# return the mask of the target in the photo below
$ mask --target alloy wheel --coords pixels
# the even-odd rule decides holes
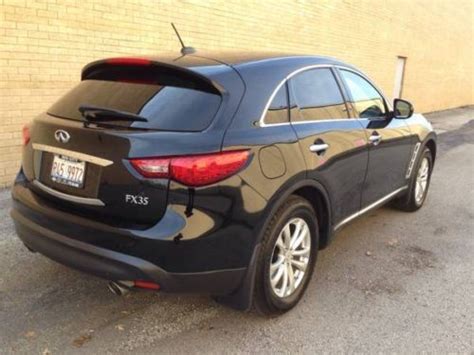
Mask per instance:
[[[424,157],[421,163],[417,173],[415,191],[415,200],[417,204],[421,204],[424,198],[427,189],[429,173],[429,163],[428,158]]]
[[[287,297],[293,294],[301,284],[308,267],[311,251],[311,235],[309,226],[303,218],[293,218],[282,228],[276,241],[271,260],[269,275],[272,289],[275,294],[281,298]]]

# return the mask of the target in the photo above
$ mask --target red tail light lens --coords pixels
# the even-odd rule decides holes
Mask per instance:
[[[23,142],[22,140],[23,146],[25,146],[29,143],[30,139],[30,132],[29,127],[28,125],[24,125],[22,129],[22,136]]]
[[[169,178],[187,186],[196,187],[208,185],[222,180],[237,173],[247,162],[249,157],[249,152],[245,150],[231,151],[212,154],[181,157],[133,159],[131,162],[132,166],[143,176],[149,178]]]
[[[236,173],[244,166],[248,159],[249,151],[232,151],[230,152],[225,152],[209,155],[185,157],[173,158],[171,162],[170,168],[171,178],[188,186],[202,186],[214,183],[222,180]]]

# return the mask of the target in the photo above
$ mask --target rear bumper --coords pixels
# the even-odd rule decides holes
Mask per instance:
[[[144,280],[156,282],[160,285],[161,290],[169,292],[186,292],[207,293],[217,295],[229,294],[238,287],[245,273],[246,268],[192,273],[171,273],[145,260],[135,257],[98,247],[72,239],[43,227],[31,221],[17,210],[13,208],[11,215],[14,221],[17,233],[21,240],[30,248],[60,263],[75,269],[109,280]]]
[[[226,230],[221,230],[201,240],[193,240],[176,244],[173,238],[153,239],[144,232],[111,227],[54,208],[54,204],[48,203],[30,190],[25,180],[20,175],[12,189],[13,205],[11,213],[18,236],[27,247],[69,267],[109,280],[118,281],[130,281],[139,280],[152,281],[159,284],[161,290],[168,292],[179,292],[202,293],[216,295],[227,295],[239,288],[246,274],[248,262],[242,255],[248,254],[247,249],[235,255],[236,248],[227,240],[231,239],[242,245],[241,240]],[[156,236],[182,224],[166,222],[164,226],[157,225],[150,231]],[[210,240],[220,241],[218,251]],[[240,265],[229,266],[234,260],[238,260]],[[175,269],[167,269],[166,265]]]

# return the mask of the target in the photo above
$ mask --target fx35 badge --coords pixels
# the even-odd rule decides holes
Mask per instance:
[[[148,205],[149,201],[149,197],[138,195],[125,194],[125,202],[128,203],[132,204],[145,206]]]

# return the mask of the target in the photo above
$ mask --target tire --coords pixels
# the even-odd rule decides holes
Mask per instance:
[[[412,172],[409,188],[406,194],[401,197],[395,202],[395,206],[402,211],[411,212],[416,211],[422,207],[426,199],[429,187],[433,165],[433,160],[431,152],[428,148],[425,147],[417,162],[415,167]],[[420,196],[420,181],[419,179],[421,175],[424,175],[426,183],[422,193]],[[428,170],[423,174],[424,164],[426,164]]]
[[[305,291],[312,275],[317,256],[319,239],[318,224],[315,211],[310,203],[301,197],[292,195],[277,211],[271,220],[264,234],[260,254],[257,261],[253,303],[254,307],[260,314],[269,315],[279,315],[291,309],[299,302]],[[273,287],[270,279],[277,280],[277,274],[281,275],[279,280]],[[286,290],[283,286],[286,278]],[[297,233],[297,228],[299,228],[301,233]],[[306,265],[304,272],[300,271]],[[272,268],[272,276],[269,272]],[[291,242],[292,247],[288,248]]]

